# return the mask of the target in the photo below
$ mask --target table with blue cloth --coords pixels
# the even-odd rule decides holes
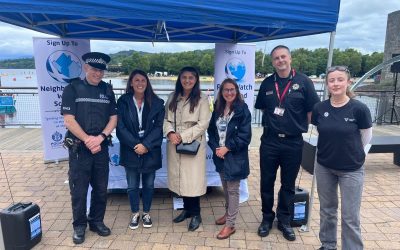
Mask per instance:
[[[126,175],[124,167],[119,165],[119,142],[115,141],[113,147],[109,147],[110,162],[110,166],[108,186],[108,190],[111,191],[117,189],[127,189],[127,184]],[[219,175],[215,170],[215,166],[212,159],[212,153],[211,149],[207,146],[206,164],[207,186],[212,187],[217,186],[221,186],[221,183]],[[167,170],[166,147],[166,142],[164,139],[162,146],[162,168],[158,170],[157,169],[155,182],[154,184],[155,188],[168,188]],[[240,202],[244,202],[247,201],[249,196],[247,183],[247,179],[241,181],[240,188]]]

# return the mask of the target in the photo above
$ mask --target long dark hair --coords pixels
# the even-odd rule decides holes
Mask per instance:
[[[188,72],[192,73],[195,77],[196,78],[196,82],[191,91],[188,98],[190,102],[190,113],[194,113],[194,108],[198,105],[200,98],[201,95],[200,84],[199,72],[193,67],[185,67],[180,70],[180,71],[176,82],[174,95],[168,107],[170,111],[175,112],[177,108],[177,104],[178,96],[181,95],[183,96],[184,92],[180,78],[181,78],[181,76],[184,72]]]
[[[132,80],[134,77],[134,76],[138,74],[146,78],[147,84],[144,94],[145,99],[145,103],[149,105],[150,108],[151,106],[151,102],[152,98],[157,97],[153,90],[152,86],[149,79],[147,75],[144,71],[138,69],[134,69],[130,74],[127,83],[125,93],[130,93],[134,94],[134,90],[132,86],[131,85]]]
[[[244,103],[244,101],[240,92],[238,85],[235,80],[230,78],[226,78],[221,84],[217,96],[215,104],[215,111],[218,116],[223,116],[224,114],[224,110],[226,105],[226,101],[223,97],[222,93],[225,85],[229,83],[234,85],[236,93],[236,96],[231,106],[230,105],[230,109],[229,113],[231,113],[234,107],[235,106],[239,104]]]

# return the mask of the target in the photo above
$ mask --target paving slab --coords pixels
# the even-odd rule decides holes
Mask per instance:
[[[309,232],[296,232],[297,239],[294,243],[286,241],[277,229],[275,223],[268,237],[262,238],[258,236],[256,232],[261,219],[261,200],[259,190],[260,176],[258,163],[260,159],[257,146],[250,148],[250,157],[251,173],[248,180],[249,194],[249,200],[241,204],[237,222],[237,232],[230,239],[218,240],[216,236],[223,226],[214,225],[214,220],[222,215],[224,200],[221,188],[212,188],[210,192],[201,198],[202,213],[204,221],[201,227],[196,232],[188,232],[186,222],[176,224],[172,223],[172,218],[180,212],[172,209],[172,194],[166,189],[157,189],[154,196],[152,211],[153,227],[149,229],[141,228],[133,231],[128,228],[130,218],[129,203],[126,194],[109,193],[105,222],[112,228],[112,235],[105,237],[101,237],[87,230],[85,243],[76,247],[72,242],[72,218],[69,189],[66,183],[68,168],[68,162],[53,163],[43,164],[43,152],[39,150],[7,149],[0,149],[14,201],[31,201],[37,203],[41,208],[43,239],[34,249],[196,249],[316,249],[320,247],[318,236],[319,228],[319,202],[317,192],[312,209],[312,215]],[[392,154],[371,154],[367,156],[365,167],[365,185],[362,200],[361,212],[362,234],[366,249],[400,249],[400,168],[392,164]],[[6,208],[12,201],[6,181],[6,174],[0,165],[0,208]],[[313,177],[304,171],[298,178],[299,185],[305,189],[310,190]],[[278,190],[279,186],[279,180],[274,187]],[[338,237],[341,237],[339,228]]]

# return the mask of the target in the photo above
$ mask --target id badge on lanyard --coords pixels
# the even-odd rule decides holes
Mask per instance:
[[[277,95],[279,102],[279,106],[275,107],[274,112],[274,114],[279,116],[283,116],[285,111],[285,108],[281,107],[282,101],[283,103],[284,98],[290,87],[292,82],[293,76],[294,78],[295,73],[294,69],[293,69],[290,75],[290,79],[287,83],[282,93],[282,95],[280,94],[278,84],[276,80],[276,72],[275,75],[275,87]]]
[[[285,109],[281,107],[275,107],[274,112],[275,115],[282,116],[284,115]]]
[[[139,138],[143,138],[144,136],[145,131],[140,129],[140,131],[138,133]]]
[[[134,101],[137,112],[138,118],[139,127],[139,131],[138,134],[139,138],[143,138],[144,136],[145,131],[142,128],[142,117],[144,106],[144,99],[140,108],[139,109],[138,104],[135,98],[133,96],[133,101]]]
[[[218,130],[223,132],[226,131],[227,127],[227,122],[224,118],[222,119],[221,119],[219,124],[218,125]]]

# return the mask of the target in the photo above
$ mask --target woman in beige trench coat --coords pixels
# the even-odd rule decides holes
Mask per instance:
[[[171,191],[183,197],[184,209],[181,214],[176,217],[172,222],[177,223],[184,221],[187,218],[192,218],[188,227],[189,231],[194,231],[198,228],[202,221],[200,213],[200,196],[206,193],[206,145],[206,131],[208,127],[211,115],[207,96],[203,95],[200,90],[199,74],[195,68],[191,67],[184,67],[179,73],[174,92],[169,95],[168,100],[165,107],[166,111],[164,122],[164,133],[168,139],[167,148],[168,174],[168,186]],[[200,147],[196,155],[188,155],[176,153],[176,145],[180,143],[190,143],[197,139],[200,143]]]

